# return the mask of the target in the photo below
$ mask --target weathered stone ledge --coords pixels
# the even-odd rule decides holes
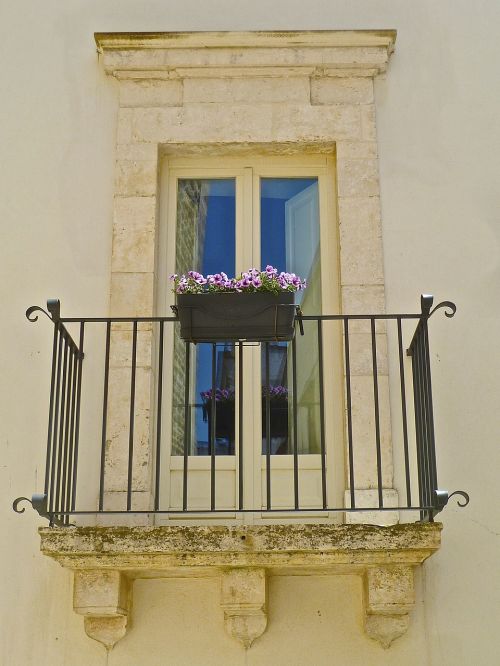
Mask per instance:
[[[109,649],[126,633],[134,578],[146,577],[193,576],[215,575],[221,578],[221,600],[227,632],[247,649],[267,628],[267,580],[269,575],[290,575],[346,573],[363,575],[364,584],[365,633],[385,647],[405,632],[409,624],[409,615],[414,603],[413,570],[440,547],[441,524],[408,524],[384,527],[369,525],[297,525],[113,527],[40,528],[42,552],[75,572],[74,610],[84,616],[86,633]]]
[[[123,567],[130,558],[127,568],[134,568],[134,561],[139,557],[152,564],[164,561],[176,562],[180,567],[198,565],[214,564],[219,560],[223,567],[230,559],[232,565],[247,566],[249,561],[260,555],[266,555],[266,566],[271,567],[294,555],[301,555],[305,561],[336,561],[348,564],[381,558],[387,561],[412,561],[417,565],[439,548],[441,525],[413,523],[384,527],[369,525],[337,525],[321,524],[305,525],[199,526],[40,528],[42,552],[71,568],[85,567],[88,560],[111,568],[118,560]]]

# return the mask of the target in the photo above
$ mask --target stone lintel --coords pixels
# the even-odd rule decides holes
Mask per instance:
[[[164,78],[215,77],[278,75],[281,68],[285,68],[288,75],[325,76],[374,76],[384,71],[395,44],[396,30],[346,30],[342,31],[286,31],[222,32],[110,33],[95,33],[94,37],[106,71],[118,78]]]

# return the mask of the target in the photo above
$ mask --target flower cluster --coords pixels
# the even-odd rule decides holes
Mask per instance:
[[[235,397],[235,391],[232,389],[221,389],[217,388],[215,391],[215,398],[216,402],[223,402],[234,401]],[[212,389],[209,389],[200,393],[203,402],[206,403],[210,402],[212,399]]]
[[[280,385],[274,386],[269,386],[269,392],[270,400],[288,400],[288,390],[286,386]],[[268,387],[263,385],[262,390],[262,396],[265,400],[268,394]]]
[[[190,271],[185,275],[174,274],[169,277],[174,282],[173,291],[178,294],[215,293],[248,292],[262,292],[279,293],[283,291],[297,291],[305,289],[307,285],[305,281],[293,273],[281,272],[269,264],[263,272],[255,268],[251,268],[237,277],[229,278],[224,272],[205,276],[195,271]]]
[[[269,386],[269,395],[271,400],[287,400],[288,396],[288,391],[287,387],[281,385]],[[234,389],[222,389],[216,388],[215,393],[215,398],[216,402],[231,402],[235,400],[235,393]],[[201,392],[200,395],[204,404],[211,402],[213,393],[211,388]],[[262,386],[262,397],[265,399],[268,393],[267,386]]]

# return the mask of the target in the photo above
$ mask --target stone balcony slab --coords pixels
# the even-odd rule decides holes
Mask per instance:
[[[364,586],[363,602],[366,634],[386,648],[409,627],[409,613],[414,605],[413,570],[440,547],[441,524],[417,523],[391,526],[318,524],[312,525],[180,526],[40,528],[41,551],[75,573],[74,610],[85,617],[85,630],[90,637],[102,643],[108,650],[126,634],[133,580],[139,578],[190,577],[219,576],[221,581],[221,603],[227,633],[247,649],[267,628],[267,579],[272,575],[356,574],[363,576]]]
[[[133,573],[134,577],[164,576],[169,573],[191,575],[226,567],[264,567],[272,574],[302,573],[312,569],[327,572],[338,570],[347,573],[358,572],[371,565],[420,564],[440,547],[441,524],[413,523],[385,527],[370,525],[333,525],[327,524],[228,526],[173,526],[40,528],[42,552],[69,569],[114,569]]]

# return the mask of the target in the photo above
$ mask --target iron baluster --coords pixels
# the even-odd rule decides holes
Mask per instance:
[[[106,329],[105,354],[104,384],[103,389],[103,400],[102,419],[101,442],[100,471],[99,494],[99,511],[103,511],[104,505],[105,464],[107,433],[108,394],[109,375],[110,347],[111,322],[107,322]]]
[[[352,413],[351,375],[350,364],[349,329],[349,317],[344,317],[344,342],[345,364],[346,388],[347,425],[348,437],[349,478],[350,502],[350,509],[353,510],[356,508],[355,499],[354,463],[353,440]]]
[[[138,323],[134,321],[133,328],[132,351],[131,378],[130,399],[129,439],[128,462],[127,485],[127,511],[131,511],[132,495],[133,471],[134,437],[135,415],[135,395],[136,373],[137,351],[137,343]]]
[[[376,450],[377,462],[377,478],[378,494],[379,508],[383,507],[383,492],[382,469],[381,453],[380,430],[379,390],[378,383],[377,349],[375,327],[375,319],[373,316],[370,321],[371,327],[372,361],[373,381],[374,403],[375,429]]]
[[[164,322],[162,320],[159,324],[159,340],[158,344],[159,348],[157,391],[157,412],[156,435],[155,477],[154,500],[154,510],[158,511],[160,503],[160,474],[161,468],[160,464],[161,454],[161,438],[162,416],[163,375]]]

